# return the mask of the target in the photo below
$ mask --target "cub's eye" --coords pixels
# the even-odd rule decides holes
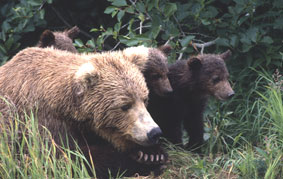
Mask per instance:
[[[163,77],[159,74],[152,74],[151,77],[153,80],[157,80]]]
[[[215,84],[221,81],[220,77],[213,77],[213,84]]]
[[[121,107],[122,110],[125,111],[129,110],[132,106],[132,103],[129,103]]]

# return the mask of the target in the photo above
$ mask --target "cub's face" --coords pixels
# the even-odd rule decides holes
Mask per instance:
[[[200,86],[201,90],[215,97],[220,100],[225,100],[231,98],[234,94],[234,92],[229,82],[229,74],[227,68],[225,64],[225,61],[231,54],[230,50],[224,53],[219,55],[206,54],[208,55],[200,55],[190,61],[189,65],[195,73],[196,78],[198,78],[198,83]]]
[[[39,47],[43,48],[52,46],[57,49],[64,50],[75,53],[77,53],[77,51],[73,44],[73,38],[74,38],[78,35],[80,30],[79,29],[78,27],[74,26],[74,27],[66,31],[60,32],[53,32],[49,30],[46,30],[41,34],[40,39],[37,45]]]
[[[151,93],[154,93],[159,96],[163,96],[167,95],[173,91],[170,83],[167,76],[168,70],[167,63],[167,58],[166,54],[170,53],[171,49],[171,47],[167,45],[165,45],[158,48],[150,48],[142,46],[126,48],[123,52],[127,59],[136,65],[137,65],[140,70],[143,73],[146,80],[147,85]]]

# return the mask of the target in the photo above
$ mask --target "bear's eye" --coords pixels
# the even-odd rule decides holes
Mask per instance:
[[[122,110],[125,111],[129,110],[132,106],[132,103],[129,103],[121,107]]]
[[[213,77],[213,84],[215,84],[221,81],[220,77],[216,76],[217,77]]]
[[[163,77],[159,74],[152,74],[151,77],[153,80],[157,80]]]

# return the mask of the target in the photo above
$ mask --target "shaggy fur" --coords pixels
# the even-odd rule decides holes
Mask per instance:
[[[139,47],[134,47],[126,48],[123,52],[127,58],[128,59],[133,63],[137,65],[144,75],[148,87],[150,92],[150,94],[161,96],[165,96],[172,92],[172,88],[169,81],[167,76],[168,70],[167,64],[168,64],[167,58],[166,54],[171,50],[171,46],[162,46],[158,48],[150,48],[142,46],[137,46]]]
[[[39,124],[46,126],[52,133],[55,141],[59,143],[59,136],[63,131],[67,131],[67,135],[79,139],[82,132],[93,131],[114,145],[118,149],[122,151],[131,148],[136,141],[130,132],[132,127],[132,123],[138,119],[136,115],[140,112],[145,112],[144,115],[148,115],[143,102],[147,100],[148,91],[143,77],[137,68],[133,65],[125,60],[124,61],[122,56],[113,56],[109,53],[97,54],[92,56],[90,61],[87,55],[77,55],[66,52],[53,49],[29,48],[20,52],[10,61],[0,68],[0,85],[1,93],[10,100],[18,108],[20,115],[25,111],[33,110],[37,109],[38,120]],[[131,110],[136,108],[139,112],[130,114],[130,111],[122,112],[121,107],[129,104],[132,103]],[[78,144],[84,140],[77,140]]]
[[[208,97],[213,96],[221,100],[227,99],[233,96],[234,92],[231,87],[228,81],[229,75],[224,60],[228,58],[232,53],[228,51],[220,55],[210,54],[199,55],[186,60],[177,61],[177,62],[169,67],[169,72],[168,76],[173,89],[173,94],[167,97],[160,97],[148,106],[149,111],[153,118],[161,128],[165,137],[175,144],[182,144],[182,131],[181,127],[183,122],[184,129],[188,132],[189,140],[188,149],[197,149],[198,153],[200,150],[200,146],[203,142],[203,114]]]
[[[156,168],[160,168],[167,158],[162,161],[156,163],[155,167],[146,166],[148,170],[135,170],[141,165],[148,162],[135,159],[139,150],[146,151],[148,143],[140,139],[144,133],[143,129],[158,127],[153,121],[147,111],[144,104],[148,99],[148,90],[145,83],[144,77],[135,65],[124,59],[124,54],[120,52],[106,52],[101,54],[85,55],[80,55],[50,48],[37,48],[36,47],[26,49],[20,52],[7,63],[0,68],[0,95],[5,97],[13,105],[7,107],[6,103],[0,99],[0,112],[4,115],[0,118],[8,123],[13,119],[10,112],[18,112],[21,120],[23,120],[26,111],[29,115],[30,110],[36,111],[36,114],[39,124],[49,129],[55,142],[61,145],[66,145],[68,139],[70,149],[75,149],[74,140],[83,150],[87,157],[89,151],[85,149],[90,145],[90,152],[95,158],[101,154],[95,152],[105,146],[104,156],[115,156],[108,168],[115,170],[120,166],[114,164],[120,162],[122,169],[125,169],[146,174]],[[99,160],[95,160],[96,171],[104,171],[99,166],[107,166],[107,162]],[[145,127],[137,128],[136,124],[142,125],[142,121],[146,121]],[[125,165],[120,158],[125,158],[130,164]],[[106,174],[102,172],[96,173],[103,178]]]
[[[49,30],[46,30],[41,34],[40,39],[37,45],[37,47],[45,48],[46,47],[53,47],[57,49],[69,51],[75,53],[77,53],[77,51],[73,44],[73,39],[78,35],[80,31],[78,27],[76,26],[74,26],[74,27],[68,30],[66,30],[62,32],[53,32]]]

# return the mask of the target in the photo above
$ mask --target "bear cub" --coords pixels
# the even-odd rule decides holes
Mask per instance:
[[[150,103],[148,108],[150,113],[155,121],[161,128],[165,138],[175,144],[182,144],[182,124],[189,137],[189,142],[187,148],[195,150],[196,152],[200,152],[200,147],[203,143],[203,136],[204,132],[203,125],[203,114],[209,96],[213,96],[220,100],[225,100],[230,98],[235,94],[231,87],[228,80],[229,76],[225,63],[225,60],[231,56],[230,49],[224,53],[220,54],[204,54],[192,57],[186,60],[177,61],[176,63],[169,66],[169,70],[168,77],[173,89],[172,95],[165,97],[160,97],[152,103]]]
[[[62,32],[61,31],[55,32],[53,32],[49,30],[46,30],[41,34],[40,39],[37,45],[36,46],[41,48],[50,47],[52,46],[57,49],[64,50],[75,53],[77,53],[77,51],[73,44],[73,39],[78,35],[80,31],[78,27],[76,26],[75,26],[70,29]]]

